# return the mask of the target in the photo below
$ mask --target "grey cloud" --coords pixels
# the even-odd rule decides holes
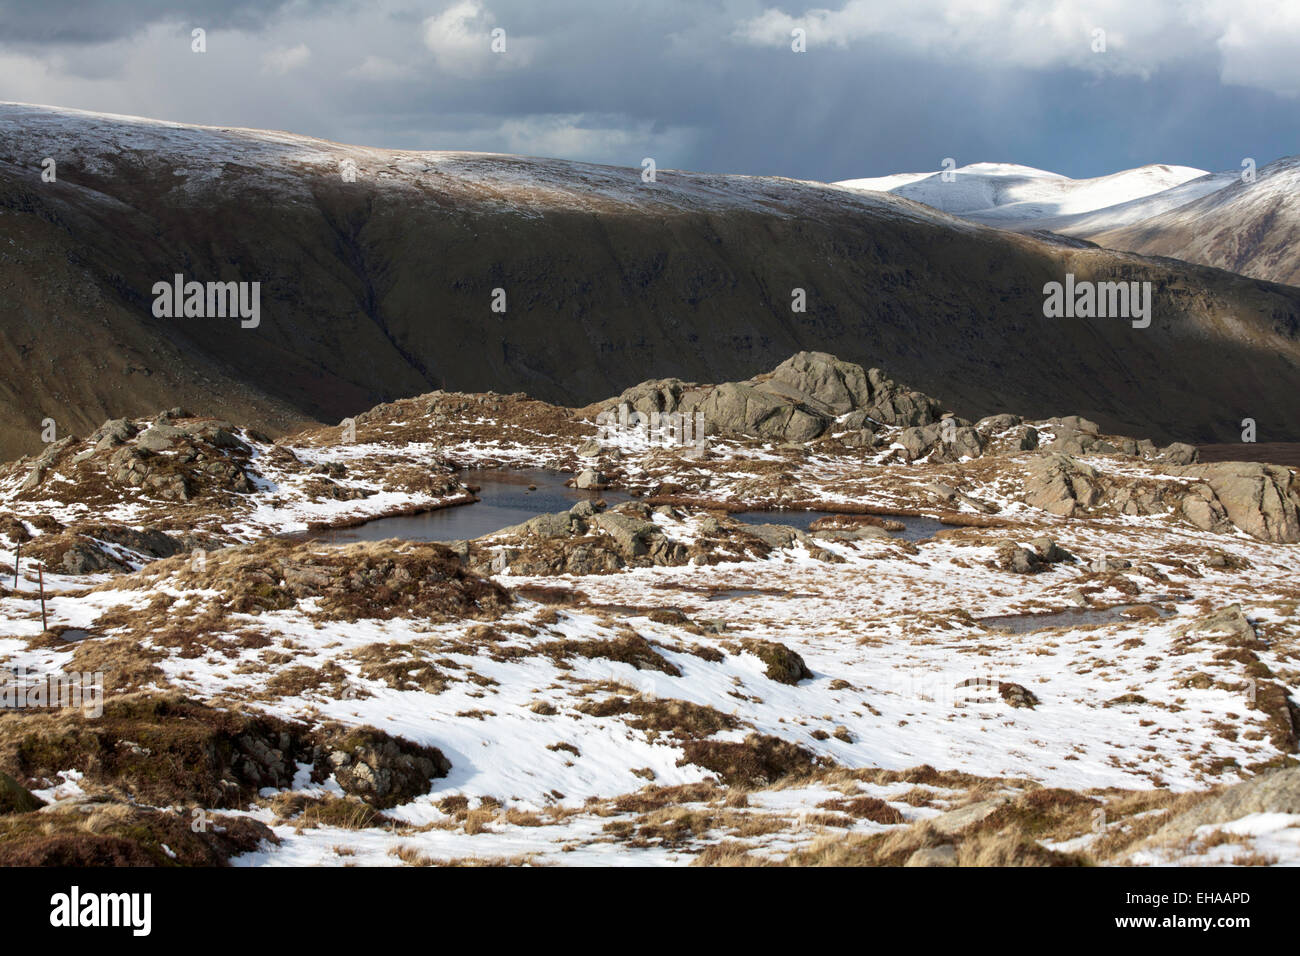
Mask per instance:
[[[529,39],[528,61],[513,68],[446,69],[424,42],[422,24],[454,1],[298,2],[285,3],[141,3],[115,18],[116,4],[49,3],[19,30],[0,33],[0,96],[188,122],[277,128],[349,142],[398,148],[457,148],[523,152],[635,166],[648,154],[664,166],[830,180],[936,168],[943,158],[1018,162],[1087,177],[1156,161],[1226,170],[1250,155],[1262,162],[1296,151],[1288,132],[1300,119],[1300,102],[1261,90],[1226,86],[1215,62],[1188,62],[1150,76],[1098,76],[1068,68],[1034,69],[931,56],[875,35],[794,55],[787,47],[739,43],[735,26],[764,11],[760,0],[611,4],[597,0],[479,0],[511,39]],[[201,7],[210,32],[237,26],[198,59],[178,40],[141,31],[183,9]],[[5,75],[3,53],[17,49],[41,62],[40,85]],[[281,74],[263,68],[268,55],[303,45],[311,55]],[[0,0],[6,21],[19,5]]]
[[[157,22],[183,22],[210,29],[256,30],[287,11],[300,12],[342,6],[341,0],[155,0],[132,0],[126,3],[108,0],[0,0],[0,35],[7,44],[89,44],[106,42],[126,37]]]

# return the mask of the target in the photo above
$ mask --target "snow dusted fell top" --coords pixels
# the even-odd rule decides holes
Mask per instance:
[[[142,167],[174,180],[177,197],[199,202],[211,189],[247,188],[274,191],[282,198],[310,202],[319,180],[354,172],[356,181],[399,197],[406,191],[430,199],[497,204],[520,215],[541,214],[545,209],[672,214],[692,211],[749,208],[769,215],[810,216],[856,214],[933,223],[947,228],[970,229],[970,224],[897,197],[858,193],[822,183],[779,177],[699,173],[657,169],[654,182],[643,182],[641,165],[619,167],[555,159],[465,151],[409,151],[347,145],[280,131],[202,126],[48,106],[0,102],[0,162],[39,174],[43,157],[56,158],[60,182],[88,189],[85,199],[93,199],[96,184],[127,174],[138,178]]]
[[[1094,238],[1112,248],[1130,250],[1143,254],[1171,256],[1242,273],[1249,276],[1292,285],[1300,284],[1300,263],[1294,251],[1300,236],[1300,157],[1292,155],[1259,167],[1254,178],[1245,178],[1238,172],[1224,174],[1223,187],[1177,206],[1155,211],[1154,215],[1137,222],[1119,222],[1110,231],[1094,233]]]
[[[901,174],[877,178],[842,181],[838,185],[858,190],[882,191],[912,199],[949,213],[989,225],[1015,229],[1050,229],[1078,234],[1073,221],[1090,215],[1102,222],[1094,228],[1109,228],[1144,217],[1140,203],[1166,197],[1148,213],[1153,214],[1199,198],[1230,183],[1232,174],[1213,174],[1187,166],[1150,165],[1090,179],[1077,180],[1032,167],[1000,163],[977,163],[953,170],[952,181],[944,181],[942,172]],[[1106,218],[1111,211],[1121,214],[1115,220]]]

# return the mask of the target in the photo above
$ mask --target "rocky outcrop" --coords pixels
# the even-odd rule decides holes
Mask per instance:
[[[1010,802],[1010,797],[999,795],[994,797],[948,811],[927,820],[928,825],[940,834],[948,836],[958,833],[981,822]]]
[[[951,844],[943,844],[936,847],[925,847],[918,849],[911,854],[903,865],[907,867],[958,867],[958,856],[956,848]]]
[[[823,352],[800,352],[783,362],[768,376],[758,376],[756,387],[774,395],[809,406],[827,416],[838,417],[853,412],[861,412],[870,419],[887,425],[904,426],[925,425],[937,420],[943,409],[936,400],[922,393],[908,389],[891,380],[879,369],[867,369]]]
[[[1300,484],[1289,468],[1250,462],[1216,462],[1207,464],[1198,464],[1172,469],[1175,474],[1195,479],[1199,482],[1182,503],[1182,514],[1200,529],[1220,531],[1229,523],[1261,540],[1285,543],[1300,542]]]
[[[1042,430],[1050,436],[1045,444],[1049,443],[1052,451],[1070,456],[1091,455],[1119,455],[1149,459],[1170,454],[1170,450],[1176,447],[1188,450],[1194,460],[1195,450],[1189,446],[1172,446],[1162,452],[1148,439],[1138,439],[1117,435],[1103,435],[1096,423],[1077,415],[1072,415],[1047,419],[1038,423],[1033,435],[1032,444],[1026,443],[1025,448],[1036,447],[1039,442],[1038,430]]]
[[[469,493],[457,480],[454,467],[438,454],[377,456],[356,461],[320,460],[311,452],[300,458],[290,447],[274,444],[263,434],[219,419],[199,417],[176,407],[144,422],[110,418],[84,440],[71,436],[50,445],[38,458],[0,467],[0,483],[12,487],[11,500],[39,502],[52,499],[69,504],[135,503],[146,506],[141,518],[164,523],[163,527],[193,526],[197,516],[212,517],[217,509],[230,512],[223,524],[229,527],[237,513],[255,506],[254,496],[262,492],[261,502],[277,508],[289,498],[302,502],[357,501],[385,492],[425,499],[469,498]],[[71,559],[84,570],[105,570],[110,563],[87,554]],[[135,552],[161,558],[172,552],[122,541]],[[420,410],[427,426],[434,416],[426,400]],[[235,535],[220,535],[228,544]],[[303,436],[309,447],[314,436]]]
[[[668,537],[651,518],[653,511],[646,505],[631,501],[608,511],[598,511],[591,502],[583,501],[566,512],[541,515],[472,542],[459,542],[452,546],[474,571],[488,575],[508,570],[515,574],[588,574],[613,572],[625,567],[672,566],[686,564],[690,556],[685,545]]]
[[[984,449],[984,440],[977,429],[963,419],[947,417],[939,421],[921,426],[915,426],[904,429],[896,440],[906,450],[909,460],[925,459],[933,463],[953,462],[980,456]]]
[[[31,462],[30,469],[24,481],[20,487],[21,491],[30,491],[39,487],[45,479],[54,464],[66,450],[76,443],[77,439],[73,436],[68,436],[51,443]]]
[[[117,573],[131,570],[129,563],[90,539],[76,534],[51,534],[41,536],[25,549],[26,557],[38,560],[50,571],[68,574]]]
[[[540,515],[525,522],[472,541],[454,542],[451,546],[472,571],[486,575],[508,572],[515,575],[604,574],[631,567],[680,566],[688,563],[709,564],[766,556],[774,550],[802,547],[815,559],[836,563],[844,559],[822,547],[816,539],[849,540],[890,535],[881,528],[865,527],[860,529],[819,531],[814,535],[783,524],[750,524],[709,517],[701,520],[697,535],[677,540],[652,519],[657,510],[672,515],[672,509],[663,504],[654,509],[642,502],[626,502],[604,511],[584,500],[566,512]]]
[[[70,435],[48,446],[29,466],[20,490],[28,498],[43,497],[48,477],[55,470],[70,480],[87,482],[93,474],[120,488],[133,489],[168,501],[185,502],[200,496],[225,493],[251,493],[256,489],[247,468],[253,449],[238,436],[234,424],[216,419],[196,419],[180,408],[160,413],[153,422],[144,428],[126,419],[107,420],[84,441]]]
[[[1166,846],[1190,838],[1199,827],[1223,825],[1256,813],[1300,814],[1300,766],[1270,771],[1232,787],[1173,818],[1147,841],[1144,846]]]
[[[105,421],[95,432],[90,435],[88,440],[92,443],[97,451],[102,451],[122,444],[139,433],[140,429],[134,422],[124,418]]]
[[[1054,449],[1029,459],[1024,484],[1024,503],[1067,518],[1098,511],[1138,516],[1172,511],[1202,530],[1224,533],[1238,529],[1262,540],[1284,543],[1300,542],[1300,484],[1289,468],[1250,462],[1225,462],[1168,466],[1150,480],[1099,472],[1095,467]],[[1167,480],[1171,477],[1191,479],[1191,484]],[[1184,460],[1187,456],[1175,451],[1172,460]]]
[[[313,598],[311,615],[318,620],[348,621],[402,617],[435,621],[498,616],[513,600],[505,589],[466,570],[457,553],[443,544],[395,540],[351,543],[323,549],[310,542],[271,538],[210,552],[201,565],[177,557],[157,567],[184,589],[213,591],[232,613],[258,613],[289,608]]]
[[[787,549],[799,545],[807,549],[811,556],[818,560],[836,562],[842,559],[818,545],[817,539],[836,540],[855,540],[883,537],[893,537],[879,528],[865,527],[848,531],[818,531],[811,535],[797,528],[785,524],[765,523],[761,524],[745,524],[732,529],[732,533],[745,538],[756,539],[771,550]]]
[[[95,526],[79,526],[79,532],[100,541],[120,546],[150,558],[162,558],[171,556],[185,550],[182,542],[170,535],[153,529],[136,529],[122,525],[99,525]]]
[[[1033,574],[1048,570],[1052,564],[1076,561],[1075,557],[1057,545],[1051,537],[1036,537],[1028,548],[1009,540],[1002,541],[997,544],[993,564],[997,569],[1023,574]]]
[[[265,787],[289,789],[303,767],[310,767],[314,781],[322,782],[332,773],[344,791],[383,809],[428,792],[432,778],[444,776],[451,765],[440,751],[367,727],[345,729],[334,725],[313,729],[304,723],[236,709],[220,709],[174,694],[127,694],[107,700],[101,718],[88,720],[75,713],[58,711],[25,719],[11,716],[0,719],[0,763],[21,779],[57,778],[59,772],[77,768],[95,784],[111,786],[138,800],[159,805],[194,803],[217,808],[242,807]],[[19,792],[12,798],[27,804]]]
[[[115,573],[132,570],[133,566],[152,560],[171,556],[187,549],[183,542],[167,534],[154,530],[139,530],[121,525],[81,525],[74,531],[40,535],[24,549],[27,556],[39,560],[50,570],[68,574]]]
[[[1025,482],[1024,501],[1030,506],[1040,508],[1053,514],[1068,517],[1101,501],[1101,489],[1095,468],[1066,455],[1052,452],[1030,460]]]
[[[1185,443],[1173,443],[1161,451],[1157,458],[1175,465],[1186,465],[1198,461],[1199,454],[1193,446]]]
[[[777,440],[801,442],[813,439],[825,432],[831,419],[793,394],[774,394],[758,385],[746,383],[725,383],[709,391],[699,407],[704,415],[707,430],[723,435],[749,435]]]
[[[199,495],[217,493],[252,493],[255,487],[245,466],[251,454],[251,448],[235,434],[235,426],[227,422],[212,420],[191,420],[175,423],[182,412],[178,409],[160,415],[151,426],[131,436],[119,439],[125,432],[120,422],[108,422],[100,429],[106,433],[96,444],[96,452],[108,441],[114,449],[107,462],[107,477],[115,484],[135,487],[168,500],[187,501]]]
[[[428,792],[433,779],[446,776],[452,765],[438,748],[421,746],[388,735],[369,727],[361,727],[341,734],[325,745],[328,766],[344,791],[379,809],[387,809],[409,801]]]
[[[1072,459],[1084,456],[1127,456],[1181,467],[1196,461],[1197,451],[1190,445],[1174,444],[1160,450],[1151,440],[1103,434],[1096,422],[1073,414],[1030,423],[1013,414],[988,415],[976,424],[945,411],[937,400],[892,381],[880,369],[867,369],[823,352],[798,352],[770,372],[743,382],[701,385],[671,378],[644,382],[593,408],[597,414],[637,413],[651,427],[664,415],[702,416],[707,434],[725,437],[755,437],[781,443],[798,444],[831,439],[851,448],[890,449],[905,462],[955,463],[991,454],[1014,455],[1043,447],[1052,454]],[[1065,489],[1074,487],[1077,473],[1062,485],[1045,475],[1044,508],[1065,516],[1090,507],[1090,493],[1082,486],[1067,495]],[[1125,514],[1149,514],[1148,505],[1137,502],[1122,509]],[[582,455],[599,456],[599,442],[583,448]]]
[[[832,432],[871,431],[870,423],[904,427],[929,425],[938,421],[942,409],[935,399],[897,384],[878,369],[866,369],[822,352],[800,352],[783,362],[774,371],[746,381],[703,386],[672,379],[646,381],[599,405],[603,411],[616,411],[622,404],[647,417],[657,413],[703,413],[708,433],[726,436],[752,436],[782,441],[805,442]]]
[[[1184,627],[1181,632],[1185,635],[1199,636],[1230,647],[1242,647],[1254,650],[1263,649],[1267,646],[1260,640],[1255,629],[1243,612],[1239,604],[1233,604],[1217,611],[1199,618]]]
[[[779,642],[754,639],[743,641],[744,649],[762,660],[765,666],[765,673],[768,678],[778,682],[790,685],[797,685],[801,680],[810,679],[813,675],[800,655]]]

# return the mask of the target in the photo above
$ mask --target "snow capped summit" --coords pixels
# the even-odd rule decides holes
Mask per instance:
[[[847,188],[889,192],[983,224],[1019,230],[1044,228],[1044,220],[1060,220],[1151,197],[1210,175],[1206,171],[1188,167],[1156,164],[1089,179],[1075,180],[1053,172],[1010,163],[979,162],[952,170],[948,180],[943,172],[902,174],[877,178],[848,180],[836,184]]]
[[[1008,203],[1013,203],[1044,193],[1051,194],[1059,190],[1059,184],[1071,182],[1063,176],[1030,167],[1003,163],[976,163],[950,171],[951,179],[945,179],[944,172],[903,174],[875,179],[848,180],[836,184],[850,188],[889,192],[942,210],[949,213],[981,221],[980,217]]]
[[[1287,157],[1259,167],[1253,181],[1244,181],[1240,170],[1209,173],[1196,168],[1162,164],[1150,165],[1080,181],[1032,167],[1003,163],[976,163],[953,170],[948,182],[942,172],[914,173],[843,181],[835,184],[856,191],[875,191],[907,198],[969,221],[1018,232],[1049,232],[1092,241],[1110,249],[1178,258],[1284,284],[1300,284],[1300,261],[1292,254],[1300,233],[1300,157]]]

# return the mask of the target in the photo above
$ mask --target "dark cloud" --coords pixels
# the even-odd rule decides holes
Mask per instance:
[[[0,0],[0,34],[6,43],[29,44],[85,44],[98,43],[126,37],[154,23],[177,22],[212,29],[254,30],[277,18],[288,9],[305,12],[312,8],[338,7],[342,3],[325,0],[155,0]]]

